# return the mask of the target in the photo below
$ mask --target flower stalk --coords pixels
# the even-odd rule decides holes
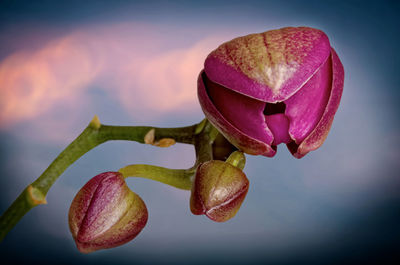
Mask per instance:
[[[185,127],[171,128],[160,128],[148,126],[113,126],[101,124],[96,115],[80,135],[63,150],[42,174],[22,192],[6,211],[0,216],[0,242],[8,233],[29,210],[38,205],[46,203],[45,197],[50,188],[65,170],[83,155],[97,146],[108,141],[115,140],[121,140],[134,141],[145,144],[146,140],[145,138],[151,130],[152,135],[152,139],[154,143],[166,142],[166,138],[168,143],[175,142],[196,145],[197,157],[204,159],[209,158],[208,151],[211,149],[212,139],[208,134],[216,133],[214,127],[206,121],[199,123],[204,127],[199,129],[199,124]],[[187,170],[177,170],[169,169],[147,165],[138,165],[125,168],[125,174],[148,178],[155,180],[183,189],[188,189],[191,182],[190,177],[195,172],[191,169]],[[201,154],[206,149],[207,155]],[[155,173],[161,173],[157,178]]]
[[[125,178],[130,177],[140,177],[154,180],[177,188],[186,190],[190,190],[192,186],[192,177],[196,171],[192,169],[171,169],[157,166],[141,164],[133,164],[120,169],[119,171]]]

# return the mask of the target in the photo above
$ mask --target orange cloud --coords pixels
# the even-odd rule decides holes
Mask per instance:
[[[72,113],[80,110],[82,105],[90,102],[89,89],[103,89],[109,97],[115,98],[130,113],[143,116],[155,117],[160,114],[170,111],[182,110],[189,111],[197,104],[196,93],[196,80],[207,54],[221,43],[222,37],[207,37],[191,45],[174,49],[164,48],[173,46],[164,44],[173,42],[172,38],[166,39],[155,33],[154,28],[147,25],[133,24],[128,23],[103,27],[91,27],[74,32],[66,36],[56,39],[39,49],[32,51],[21,51],[10,55],[0,62],[0,126],[4,127],[44,116],[48,116],[61,105],[72,112],[64,114],[63,121],[78,117]],[[54,117],[55,123],[60,117]]]
[[[24,120],[33,118],[49,110],[58,102],[69,102],[73,105],[78,103],[82,89],[88,86],[95,76],[99,74],[99,69],[91,56],[87,53],[87,49],[76,44],[76,37],[72,35],[61,39],[53,41],[41,49],[32,53],[26,52],[18,52],[9,56],[0,63],[0,90],[1,94],[0,103],[0,125],[4,126]]]

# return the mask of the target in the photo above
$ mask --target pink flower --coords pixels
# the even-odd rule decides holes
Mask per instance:
[[[327,136],[340,101],[343,88],[344,72],[343,67],[335,51],[331,47],[327,36],[320,30],[304,27],[297,28],[284,28],[237,38],[223,44],[209,54],[205,62],[204,70],[200,73],[198,81],[198,94],[200,103],[207,118],[231,143],[244,152],[255,155],[264,155],[270,157],[275,155],[278,144],[285,143],[292,154],[297,158],[301,158],[310,151],[314,150],[321,146]]]
[[[241,205],[248,191],[249,186],[249,182],[242,170],[226,162],[215,160],[211,160],[198,166],[191,194],[190,203],[190,207],[193,214],[199,215],[204,214],[213,221],[220,222],[224,222],[235,216]]]
[[[119,172],[107,172],[97,175],[85,184],[75,197],[71,205],[69,212],[69,222],[70,230],[76,243],[78,249],[83,253],[87,253],[102,249],[111,248],[124,244],[136,237],[146,224],[148,216],[147,209],[144,203],[140,197],[129,189],[125,182],[124,177]]]

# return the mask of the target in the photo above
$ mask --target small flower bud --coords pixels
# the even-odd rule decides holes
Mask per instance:
[[[122,174],[117,172],[106,172],[98,175],[87,182],[77,194],[72,202],[69,212],[69,224],[72,235],[80,252],[85,253],[89,253],[97,250],[116,247],[125,243],[135,238],[144,227],[147,221],[148,215],[146,206],[140,197],[129,189]]]
[[[246,176],[241,169],[230,164],[229,163],[217,160],[211,160],[200,165],[197,169],[194,183],[192,189],[190,201],[190,206],[192,213],[197,215],[204,214],[213,221],[220,222],[224,222],[235,216],[241,205],[247,193],[249,186],[249,182]]]

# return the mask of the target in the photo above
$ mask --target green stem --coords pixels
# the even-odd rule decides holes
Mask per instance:
[[[229,157],[226,160],[226,162],[230,164],[243,170],[245,165],[246,159],[243,153],[244,152],[238,151],[234,151],[236,152],[231,153]]]
[[[172,169],[150,165],[137,164],[133,164],[120,169],[119,172],[123,174],[125,178],[128,177],[140,177],[150,179],[179,188],[179,189],[190,190],[192,186],[192,177],[196,171],[192,169]]]
[[[197,133],[194,139],[194,142],[196,154],[196,162],[194,166],[192,168],[196,169],[199,164],[213,159],[213,153],[212,146],[219,132],[218,131],[207,119],[205,122],[203,120],[199,125],[199,127],[202,126],[201,131]]]
[[[178,128],[159,128],[144,126],[113,126],[101,125],[96,115],[89,125],[71,144],[67,146],[42,174],[41,176],[25,189],[0,218],[0,242],[15,225],[29,210],[38,205],[46,203],[45,197],[50,188],[62,173],[73,163],[83,155],[95,147],[109,140],[127,140],[145,143],[145,137],[154,128],[154,142],[166,138],[170,138],[177,142],[183,143],[194,144],[195,140],[195,132],[198,125]],[[186,187],[186,183],[182,186]]]
[[[200,123],[196,125],[194,132],[192,135],[191,142],[195,145],[196,157],[195,165],[189,169],[172,169],[150,165],[137,164],[129,165],[119,170],[125,177],[140,177],[150,179],[182,189],[189,190],[191,189],[194,178],[193,179],[196,169],[199,164],[213,159],[213,154],[212,145],[219,132],[207,119],[203,119]],[[243,153],[239,153],[244,157]]]

